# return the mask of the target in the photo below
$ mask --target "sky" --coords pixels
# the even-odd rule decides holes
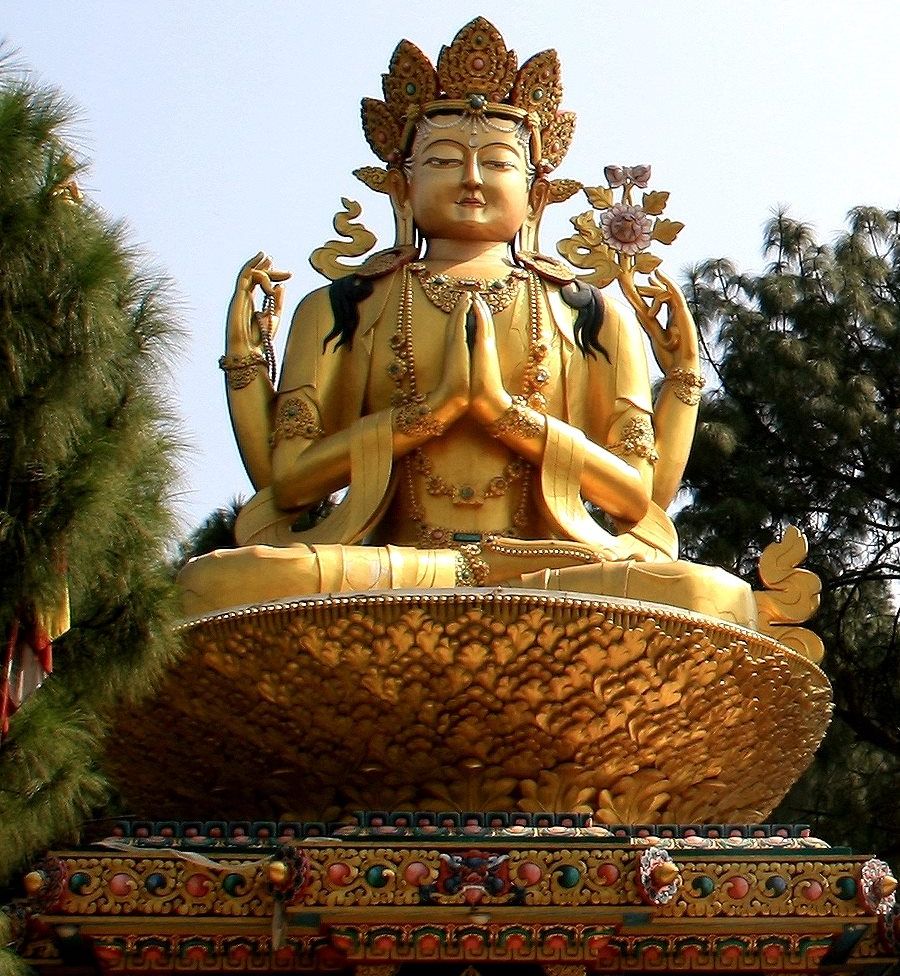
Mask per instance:
[[[376,163],[358,123],[360,98],[381,96],[381,76],[399,39],[413,40],[433,61],[462,25],[479,14],[492,21],[522,61],[550,46],[561,56],[565,94],[561,107],[579,114],[573,147],[554,176],[600,185],[605,164],[653,164],[652,188],[671,191],[666,216],[686,223],[678,241],[663,253],[670,274],[709,258],[728,257],[747,271],[762,268],[761,228],[778,205],[813,225],[825,241],[839,233],[849,208],[863,204],[895,209],[900,203],[900,109],[896,41],[900,33],[900,5],[893,0],[730,0],[643,0],[641,4],[588,0],[458,0],[454,4],[331,0],[327,3],[215,0],[2,0],[0,35],[39,81],[61,88],[78,110],[69,137],[81,156],[93,161],[80,186],[113,219],[125,219],[147,262],[172,278],[185,337],[166,392],[181,417],[186,449],[176,507],[187,530],[235,496],[252,493],[233,442],[217,360],[223,349],[224,318],[236,274],[245,260],[262,249],[292,273],[285,311],[325,281],[308,266],[309,252],[334,235],[331,222],[344,196],[363,204],[362,220],[386,248],[393,240],[387,201],[354,179],[352,169]],[[573,199],[545,217],[542,240],[545,253],[572,230],[566,221],[588,206]]]

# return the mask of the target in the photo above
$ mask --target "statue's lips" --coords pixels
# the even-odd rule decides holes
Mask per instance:
[[[467,207],[473,207],[480,208],[485,206],[485,201],[472,197],[468,197],[457,201],[457,205]]]

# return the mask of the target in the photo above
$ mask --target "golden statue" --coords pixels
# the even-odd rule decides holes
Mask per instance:
[[[236,532],[241,548],[194,561],[182,574],[189,614],[311,593],[505,584],[654,600],[755,627],[758,608],[748,585],[721,570],[678,562],[676,532],[665,510],[676,496],[691,446],[702,384],[696,329],[684,297],[647,249],[652,239],[669,244],[682,225],[660,218],[668,193],[649,192],[635,205],[630,194],[648,183],[650,167],[606,167],[609,188],[584,188],[602,221],[589,212],[573,219],[577,232],[559,251],[587,275],[538,252],[538,231],[544,208],[582,188],[580,183],[548,179],[568,151],[575,116],[559,110],[562,92],[556,52],[542,51],[520,66],[493,25],[478,17],[441,51],[436,70],[416,45],[401,41],[383,78],[384,100],[363,99],[363,124],[369,144],[387,167],[356,171],[366,184],[389,195],[396,222],[396,245],[351,268],[338,258],[362,255],[375,244],[350,200],[334,224],[348,242],[331,241],[311,259],[334,283],[307,296],[293,317],[277,391],[271,341],[279,320],[287,275],[261,253],[243,265],[229,310],[226,352],[222,358],[235,437],[257,493],[240,514]],[[664,377],[653,399],[644,334]],[[599,289],[617,279],[628,305]],[[265,294],[261,311],[254,306],[255,289]]]
[[[161,745],[153,720],[127,713],[110,762],[122,769],[131,801],[169,796],[165,817],[195,809],[198,782],[210,787],[217,815],[244,818],[257,803],[299,819],[330,820],[361,810],[577,810],[609,823],[760,822],[807,764],[829,721],[829,686],[816,664],[823,647],[801,624],[816,606],[818,580],[802,569],[806,541],[794,529],[762,555],[762,592],[721,570],[680,561],[668,508],[676,495],[691,445],[702,384],[696,330],[684,298],[650,252],[651,242],[671,243],[682,225],[663,216],[669,194],[649,189],[649,166],[606,167],[606,187],[549,178],[568,148],[575,119],[562,110],[557,55],[542,51],[520,66],[493,26],[479,18],[462,29],[434,66],[412,43],[401,41],[383,78],[384,100],[363,100],[364,132],[385,167],[364,167],[355,175],[391,200],[397,225],[394,247],[368,256],[375,243],[349,199],[334,221],[339,237],[317,249],[310,260],[332,283],[303,299],[293,318],[277,389],[272,348],[288,275],[259,253],[241,269],[230,308],[223,368],[237,442],[256,491],[235,525],[239,547],[195,558],[183,571],[185,651],[152,706],[168,715],[171,733]],[[541,255],[537,233],[543,211],[583,189],[592,207],[573,219],[574,233],[557,247],[565,262]],[[211,741],[241,744],[240,762],[209,758]],[[647,345],[664,376],[653,395]],[[608,295],[615,281],[625,300]]]

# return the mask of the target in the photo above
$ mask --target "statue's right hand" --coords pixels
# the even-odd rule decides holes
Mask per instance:
[[[439,414],[443,422],[452,423],[465,413],[468,407],[470,396],[470,356],[466,340],[466,316],[472,304],[472,294],[466,291],[451,312],[448,321],[444,352],[444,366],[440,383],[433,393],[434,403],[431,408]]]
[[[276,270],[272,266],[272,259],[263,252],[259,252],[243,265],[237,277],[235,288],[228,310],[226,345],[228,352],[237,353],[259,349],[263,342],[260,326],[261,321],[265,322],[270,337],[274,336],[283,306],[284,292],[281,283],[291,277],[290,272]],[[253,294],[257,285],[275,303],[270,312],[256,311]]]

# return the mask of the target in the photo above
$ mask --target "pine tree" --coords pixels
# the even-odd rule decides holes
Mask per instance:
[[[755,565],[761,550],[791,522],[805,531],[811,547],[807,566],[823,579],[822,608],[811,624],[827,645],[824,666],[834,684],[837,718],[815,764],[776,815],[812,821],[831,840],[900,857],[900,813],[895,800],[900,760],[900,662],[895,595],[900,566],[900,213],[861,207],[849,213],[848,228],[831,247],[817,242],[808,227],[779,212],[766,228],[764,247],[770,262],[761,275],[741,274],[725,260],[711,261],[694,270],[685,288],[704,335],[717,384],[703,405],[700,426],[686,476],[690,501],[676,520],[688,557],[728,567],[755,583]]]
[[[54,643],[54,674],[16,711],[0,750],[0,885],[30,856],[52,842],[69,839],[108,793],[97,759],[110,708],[146,691],[178,650],[172,631],[175,592],[166,563],[166,547],[175,530],[169,504],[175,487],[177,432],[167,408],[165,365],[176,335],[174,308],[166,280],[147,270],[146,260],[128,242],[124,229],[82,198],[76,182],[83,169],[65,138],[72,111],[59,95],[15,73],[7,64],[0,76],[0,630],[6,648],[69,595],[72,627]]]

